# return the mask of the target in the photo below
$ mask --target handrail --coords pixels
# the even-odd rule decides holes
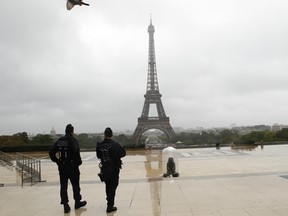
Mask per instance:
[[[32,184],[37,182],[41,182],[41,161],[37,159],[30,156],[18,153],[16,153],[17,157],[16,158],[16,171],[20,174],[21,180],[21,184],[23,188],[24,183],[29,182]]]
[[[13,166],[13,161],[15,161],[15,158],[12,156],[4,152],[0,151],[0,162],[4,164],[6,166],[14,167]]]

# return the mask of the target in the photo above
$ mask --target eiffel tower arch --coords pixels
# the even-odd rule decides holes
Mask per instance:
[[[141,117],[138,118],[138,123],[133,135],[133,137],[137,145],[139,140],[143,133],[151,129],[157,129],[163,131],[171,139],[175,134],[173,128],[171,127],[169,117],[166,116],[163,105],[161,99],[162,96],[159,91],[159,87],[158,83],[156,65],[155,51],[154,38],[154,34],[155,30],[152,24],[152,20],[150,18],[150,25],[148,26],[149,40],[149,46],[148,67],[148,71],[147,84],[146,93],[144,96],[145,99]],[[149,117],[150,104],[155,104],[157,109],[157,116]]]

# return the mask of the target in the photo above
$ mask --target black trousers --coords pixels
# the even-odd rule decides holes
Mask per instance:
[[[80,192],[80,173],[79,168],[77,165],[71,164],[60,164],[62,165],[58,165],[58,167],[60,178],[60,190],[61,204],[64,204],[69,202],[67,190],[68,188],[68,179],[69,179],[72,185],[73,193],[73,197],[75,201],[75,202],[79,202],[82,198]]]
[[[108,207],[112,207],[114,206],[114,202],[116,193],[116,190],[118,186],[119,182],[119,175],[120,169],[118,168],[114,168],[113,172],[111,176],[105,180],[106,191],[106,195],[107,205]]]

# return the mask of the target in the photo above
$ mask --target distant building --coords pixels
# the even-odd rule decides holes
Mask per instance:
[[[277,132],[275,131],[280,131],[281,129],[281,125],[275,123],[275,124],[272,125],[271,130],[272,131]]]
[[[51,137],[56,138],[56,130],[54,128],[54,126],[53,126],[50,132]]]

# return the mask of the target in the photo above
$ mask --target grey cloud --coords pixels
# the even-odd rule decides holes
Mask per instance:
[[[91,7],[76,7],[69,11],[65,10],[65,1],[20,1],[12,0],[1,3],[0,14],[0,53],[1,57],[0,66],[0,134],[9,134],[25,131],[32,133],[49,132],[53,125],[57,132],[61,132],[67,122],[73,123],[78,132],[92,132],[101,131],[108,125],[116,129],[134,129],[143,108],[148,66],[148,37],[147,28],[150,21],[150,12],[155,29],[155,42],[157,67],[160,90],[166,114],[170,117],[172,126],[197,127],[227,126],[235,122],[242,125],[255,124],[272,124],[276,122],[286,124],[288,104],[285,99],[287,92],[287,61],[288,57],[287,46],[287,2],[283,0],[269,1],[235,1],[225,0],[215,1],[209,0],[193,2],[186,0],[180,2],[175,0],[145,1],[134,0],[89,2]]]

